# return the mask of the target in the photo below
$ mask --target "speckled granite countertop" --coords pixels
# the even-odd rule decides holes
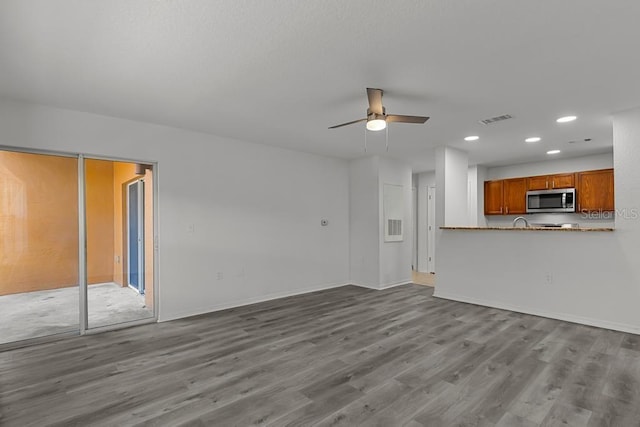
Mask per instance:
[[[440,229],[447,230],[481,230],[516,231],[551,231],[558,232],[556,231],[565,232],[611,232],[615,230],[614,228],[591,228],[587,227],[577,228],[544,227],[481,227],[459,226],[444,226]]]

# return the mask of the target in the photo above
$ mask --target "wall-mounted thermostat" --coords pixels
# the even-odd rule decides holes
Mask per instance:
[[[321,222],[321,226],[327,226],[328,224],[328,220],[324,219],[322,219]]]

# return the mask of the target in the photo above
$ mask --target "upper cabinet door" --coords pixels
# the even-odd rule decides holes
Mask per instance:
[[[527,190],[533,190],[557,189],[566,188],[571,188],[575,187],[575,173],[568,173],[564,174],[550,175],[527,177]]]
[[[527,186],[528,190],[541,190],[548,189],[549,187],[548,176],[544,175],[546,176],[540,176],[528,177],[527,180]]]
[[[558,189],[565,188],[571,188],[575,187],[575,173],[568,173],[566,174],[562,174],[554,175],[549,177],[550,183],[550,188]]]
[[[498,180],[494,181],[485,181],[484,186],[484,197],[485,215],[499,215],[503,214],[503,180]]]
[[[578,173],[578,185],[577,189],[578,207],[578,211],[582,212],[593,211],[612,211],[615,209],[614,198],[614,176],[613,169],[607,169],[603,170],[589,171]]]
[[[508,179],[504,181],[504,208],[505,214],[522,214],[526,213],[526,202],[527,180],[526,178],[517,178],[513,179]]]

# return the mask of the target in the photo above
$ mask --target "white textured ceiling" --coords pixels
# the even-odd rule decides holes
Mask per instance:
[[[389,134],[390,156],[406,160],[418,171],[433,169],[433,147],[444,144],[469,150],[471,163],[494,165],[546,159],[545,150],[559,147],[567,157],[611,150],[611,113],[640,105],[640,2],[636,0],[446,0],[434,1],[329,0],[315,1],[287,0],[166,0],[3,0],[0,4],[0,97],[186,128],[266,144],[347,158],[363,157],[364,124],[330,130],[326,127],[365,116],[367,86],[385,89],[384,103],[389,113],[432,116],[426,125],[392,124]],[[369,133],[369,154],[384,153],[384,133]],[[508,113],[516,119],[491,126],[480,125],[477,120]],[[560,126],[554,118],[571,113],[579,116],[578,121]],[[539,144],[524,144],[523,138],[536,135],[544,138]],[[463,142],[462,137],[475,133],[482,138],[474,143]],[[567,143],[592,137],[592,142]]]

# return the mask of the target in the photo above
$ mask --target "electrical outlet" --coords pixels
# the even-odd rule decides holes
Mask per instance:
[[[217,272],[217,280],[223,280],[224,277],[223,272]]]
[[[545,275],[545,283],[548,284],[552,284],[553,282],[553,277],[552,273],[548,272],[546,272]]]
[[[187,232],[190,233],[194,233],[195,231],[195,224],[189,224],[187,227]]]

